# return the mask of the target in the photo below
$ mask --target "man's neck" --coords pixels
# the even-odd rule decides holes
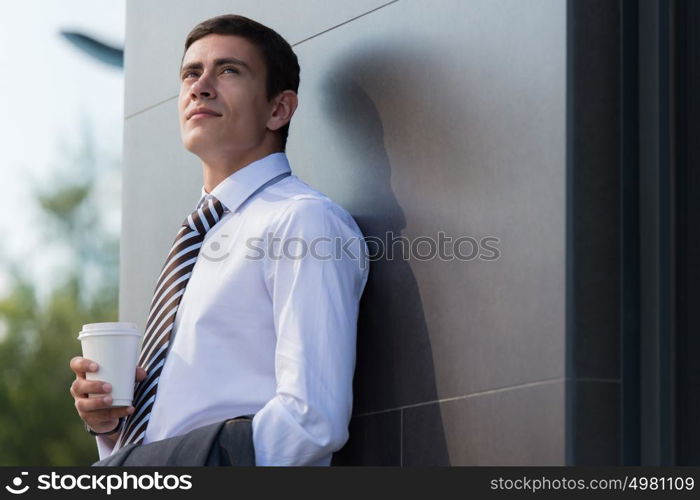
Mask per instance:
[[[254,162],[274,153],[284,151],[280,150],[271,150],[259,151],[236,158],[229,157],[218,160],[212,159],[202,160],[204,188],[209,194],[217,185],[235,172]]]

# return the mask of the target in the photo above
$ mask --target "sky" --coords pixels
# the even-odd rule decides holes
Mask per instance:
[[[34,273],[47,273],[53,262],[62,258],[44,239],[45,235],[38,230],[37,214],[26,202],[32,201],[33,185],[48,186],[61,165],[65,166],[66,158],[64,151],[79,146],[85,124],[90,129],[99,155],[97,163],[112,161],[121,162],[123,119],[123,72],[118,68],[108,66],[82,53],[59,34],[60,30],[80,31],[111,45],[123,47],[125,27],[125,0],[23,0],[4,4],[0,24],[0,65],[4,70],[0,79],[0,90],[3,96],[0,123],[0,144],[2,151],[0,174],[0,213],[13,216],[0,217],[0,230],[4,236],[0,241],[0,294],[6,292],[8,282],[5,266],[11,260],[32,260],[28,267]],[[119,175],[107,179],[101,189],[110,227],[117,232],[119,225]]]

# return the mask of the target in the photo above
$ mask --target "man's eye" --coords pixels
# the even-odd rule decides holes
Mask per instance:
[[[191,72],[183,74],[182,78],[185,79],[189,77],[191,75],[196,75],[196,73],[194,72]]]
[[[229,70],[235,73],[238,73],[238,70],[234,69],[236,68],[224,68],[223,72],[224,71],[225,71]]]

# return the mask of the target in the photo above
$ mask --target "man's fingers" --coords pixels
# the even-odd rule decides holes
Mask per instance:
[[[89,397],[76,398],[75,405],[79,413],[83,413],[92,412],[98,410],[104,410],[110,408],[113,402],[113,398],[109,395],[91,398]]]
[[[96,372],[99,367],[94,361],[78,356],[75,357],[70,360],[70,367],[76,374],[80,378],[85,378],[85,373],[89,371],[90,372]]]
[[[76,356],[70,360],[70,367],[73,372],[77,374],[75,375],[79,378],[85,379],[85,372],[81,369],[83,357]]]
[[[127,414],[129,406],[112,406],[112,396],[107,395],[94,398],[79,398],[75,400],[75,406],[81,418],[99,419],[108,420],[116,416],[121,417]]]
[[[82,418],[90,417],[93,418],[104,418],[104,420],[108,420],[111,418],[122,417],[128,414],[129,406],[112,406],[112,396],[107,395],[96,398],[79,398],[75,400],[75,406]]]
[[[85,375],[87,371],[98,372],[99,366],[91,360],[78,356],[70,360],[70,367],[76,374],[76,379],[71,383],[70,392],[75,400],[75,406],[78,414],[85,423],[95,430],[107,426],[112,427],[111,423],[116,419],[132,414],[134,410],[133,406],[125,407],[112,407],[113,399],[111,394],[112,388],[111,384],[98,380],[87,380]],[[99,397],[89,397],[89,394],[99,394]],[[145,379],[145,370],[141,369],[143,377]],[[137,369],[137,381],[140,374]]]
[[[98,380],[76,379],[71,385],[71,394],[75,397],[87,397],[87,394],[105,394],[111,392],[112,388],[111,384]]]
[[[102,431],[110,430],[117,425],[114,418],[102,420],[97,421],[93,421],[88,424],[91,429],[96,430],[104,425],[105,429],[99,429],[99,432],[104,432]]]
[[[75,405],[79,413],[82,418],[100,419],[108,420],[112,418],[116,418],[130,414],[129,411],[133,412],[133,406],[124,406],[112,407],[112,400],[111,396],[93,398],[81,398],[77,399]]]
[[[94,361],[78,356],[70,359],[70,367],[76,374],[76,379],[71,383],[70,392],[75,400],[75,407],[81,419],[94,430],[107,426],[112,427],[113,420],[133,414],[135,410],[133,406],[123,407],[125,406],[112,407],[113,399],[111,394],[112,388],[111,384],[103,381],[86,379],[86,372],[97,372],[100,368]],[[146,375],[146,370],[137,367],[136,374],[137,381],[144,379]],[[99,397],[89,397],[89,394],[99,394]]]
[[[80,414],[81,418],[92,427],[92,425],[98,426],[106,422],[126,416],[133,413],[133,407],[116,407],[112,408],[109,408],[91,411]]]

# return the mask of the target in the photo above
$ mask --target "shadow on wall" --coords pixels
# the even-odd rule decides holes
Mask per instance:
[[[368,281],[362,298],[358,323],[357,362],[354,383],[354,407],[348,443],[333,458],[332,465],[449,465],[449,458],[439,405],[431,405],[406,427],[402,407],[438,400],[432,351],[418,285],[408,260],[397,258],[390,260],[385,257],[371,262]],[[358,81],[358,74],[382,82],[388,65],[375,53],[362,56],[355,52],[351,61],[341,57],[342,67],[330,72],[323,93],[325,115],[339,133],[338,154],[346,158],[361,158],[352,174],[353,200],[360,200],[353,210],[354,216],[364,235],[381,239],[390,231],[397,237],[405,229],[406,219],[391,188],[391,166],[384,144],[384,129],[378,109]],[[401,166],[395,164],[394,168],[401,176]],[[370,254],[376,250],[369,242]]]

